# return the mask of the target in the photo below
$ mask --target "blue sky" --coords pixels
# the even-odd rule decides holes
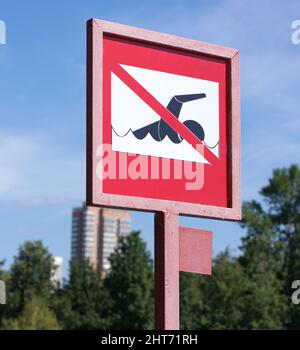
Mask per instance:
[[[85,196],[85,22],[91,17],[104,19],[236,48],[241,51],[242,170],[242,191],[244,200],[256,198],[258,189],[266,183],[271,174],[273,168],[300,162],[300,91],[299,87],[300,65],[300,45],[293,45],[291,40],[293,20],[300,18],[300,1],[270,1],[266,0],[182,1],[99,1],[32,1],[0,0],[0,19],[6,22],[7,44],[0,46],[0,260],[6,258],[8,267],[22,242],[29,239],[42,239],[53,254],[64,257],[64,269],[66,273],[70,250],[71,207],[80,205]],[[182,218],[180,223],[197,228],[211,229],[214,233],[214,254],[228,246],[236,255],[243,232],[236,223],[200,219]],[[133,213],[133,228],[142,230],[143,236],[152,250],[153,244],[153,214]]]

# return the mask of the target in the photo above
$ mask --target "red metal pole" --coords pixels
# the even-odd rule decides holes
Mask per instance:
[[[155,214],[155,329],[160,330],[179,330],[179,229],[178,214],[169,212],[159,212]]]

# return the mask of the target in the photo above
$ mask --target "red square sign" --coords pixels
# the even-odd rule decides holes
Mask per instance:
[[[91,205],[104,205],[154,211],[169,210],[180,214],[228,219],[240,219],[239,167],[239,52],[235,50],[98,20],[89,20],[88,25],[88,37],[87,154],[87,203]]]

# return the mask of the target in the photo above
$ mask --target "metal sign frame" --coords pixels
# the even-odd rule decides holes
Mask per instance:
[[[240,187],[240,101],[239,80],[240,76],[239,69],[239,50],[227,48],[206,43],[128,26],[91,18],[87,24],[87,205],[112,207],[154,212],[174,212],[180,215],[229,220],[240,220],[241,216]],[[226,62],[227,80],[227,99],[226,103],[227,115],[227,148],[228,207],[222,207],[149,198],[127,196],[102,193],[102,181],[96,177],[97,157],[96,150],[101,143],[102,135],[103,101],[102,90],[103,36],[117,37],[134,41],[138,44],[148,43],[161,48],[166,48],[194,54],[201,54],[202,57],[222,59]]]

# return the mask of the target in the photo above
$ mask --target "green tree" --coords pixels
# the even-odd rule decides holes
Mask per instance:
[[[285,322],[287,328],[300,329],[300,311],[298,305],[291,304],[291,296],[292,292],[291,285],[294,280],[300,280],[300,169],[297,165],[293,165],[288,168],[283,168],[274,170],[273,177],[269,180],[269,184],[262,189],[261,193],[265,200],[268,206],[268,213],[275,225],[279,235],[279,239],[284,247],[284,260],[282,272],[280,276],[284,284],[284,290],[285,304],[288,305],[288,311]]]
[[[111,328],[116,329],[153,329],[153,264],[149,253],[146,249],[146,245],[142,240],[139,232],[132,232],[129,236],[121,238],[117,249],[111,256],[111,270],[105,280],[105,285],[113,302],[111,310],[112,315]]]
[[[283,326],[283,320],[286,307],[282,292],[283,284],[280,276],[283,264],[283,247],[278,238],[276,227],[269,216],[264,212],[261,205],[255,202],[249,202],[244,205],[244,213],[242,226],[248,229],[247,235],[242,241],[242,255],[239,259],[249,283],[249,289],[244,301],[244,306],[245,310],[242,327],[248,329],[281,329]]]
[[[208,298],[206,298],[206,293],[208,282],[209,276],[203,276],[195,274],[189,273],[185,273],[181,272],[180,275],[180,329],[189,330],[207,329],[209,321],[209,309]]]
[[[5,281],[7,281],[8,277],[9,277],[9,273],[3,270],[3,267],[5,263],[5,260],[1,260],[3,261],[0,261],[0,280]]]
[[[12,330],[59,330],[60,326],[54,314],[44,303],[41,299],[34,298],[26,303],[25,307],[21,313],[17,318],[5,320],[3,323],[3,329]]]
[[[89,329],[105,329],[109,327],[110,303],[110,298],[101,281],[99,272],[94,270],[88,259],[79,266],[75,261],[70,263],[70,279],[63,289],[56,291],[52,305],[56,315],[64,329],[74,329],[78,330]]]
[[[206,301],[208,305],[208,329],[243,329],[242,322],[244,311],[244,297],[249,288],[247,279],[246,278],[242,267],[237,259],[232,257],[228,249],[219,254],[214,260],[213,267],[213,274],[207,281],[206,296]]]
[[[15,258],[11,268],[9,282],[7,286],[7,313],[6,317],[16,318],[23,310],[28,301],[30,301],[36,297],[42,299],[47,304],[49,303],[53,289],[53,285],[51,281],[51,277],[54,270],[54,264],[53,259],[47,248],[44,247],[41,241],[32,242],[28,241],[23,244],[19,249],[19,254]]]
[[[293,165],[288,168],[275,169],[267,186],[263,187],[260,192],[263,199],[262,203],[255,201],[245,203],[242,226],[248,230],[242,246],[243,254],[240,260],[253,284],[251,300],[248,304],[248,326],[255,328],[300,328],[300,309],[291,303],[291,284],[293,280],[300,279],[300,170],[297,165]]]
[[[188,274],[181,274],[180,278],[181,328],[184,329],[238,329],[243,328],[243,318],[245,314],[245,297],[250,288],[248,280],[238,259],[231,256],[229,250],[226,250],[213,259],[213,272],[212,276],[208,276]]]

